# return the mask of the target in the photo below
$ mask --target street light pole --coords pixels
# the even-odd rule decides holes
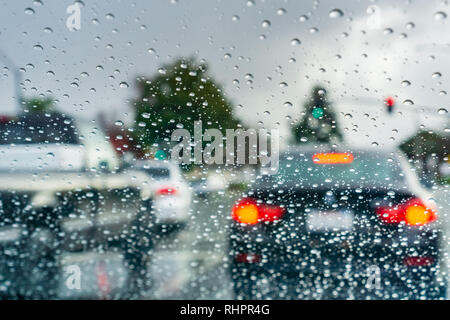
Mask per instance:
[[[15,89],[16,110],[18,114],[22,111],[23,108],[22,103],[22,99],[21,90],[20,86],[22,77],[20,72],[18,68],[12,60],[0,49],[0,60],[3,61],[12,72],[14,77]]]

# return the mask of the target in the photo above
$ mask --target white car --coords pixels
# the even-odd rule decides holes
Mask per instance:
[[[154,197],[152,206],[156,219],[156,223],[164,229],[174,227],[172,226],[184,227],[187,223],[191,206],[192,192],[190,187],[183,177],[180,168],[176,164],[166,160],[138,160],[133,167],[136,169],[145,172],[148,177],[148,184],[152,189]]]
[[[113,148],[102,131],[90,123],[86,122],[75,123],[74,119],[57,113],[52,114],[32,114],[23,116],[0,125],[0,172],[80,172],[88,170],[115,171],[119,168],[120,162]]]

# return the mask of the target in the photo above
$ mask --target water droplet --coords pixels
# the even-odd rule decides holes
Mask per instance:
[[[441,21],[447,18],[447,14],[446,13],[442,11],[439,11],[434,14],[434,17],[436,21]]]
[[[29,15],[33,15],[35,13],[34,9],[30,8],[27,8],[24,10],[25,14]]]
[[[444,114],[447,114],[448,112],[448,110],[444,108],[440,108],[439,110],[438,108],[438,114],[442,114],[440,115]]]
[[[301,41],[297,38],[295,38],[291,40],[291,45],[293,46],[297,46],[301,44]]]
[[[411,30],[411,29],[415,28],[415,24],[412,22],[408,22],[405,26],[405,27],[407,30]]]
[[[159,68],[158,71],[160,74],[166,74],[167,72],[168,71],[164,68]]]
[[[279,15],[283,15],[286,14],[287,10],[286,12],[286,9],[282,8],[280,8],[277,10],[277,14]]]
[[[289,108],[293,107],[293,104],[289,101],[285,101],[287,102],[284,102],[283,106],[285,107],[289,107]]]
[[[342,10],[338,9],[334,9],[329,12],[329,17],[332,18],[339,18],[343,16],[344,14]]]
[[[122,88],[128,88],[129,86],[129,84],[128,83],[123,81],[124,82],[120,82],[119,87]]]
[[[116,120],[118,121],[115,121],[115,125],[118,126],[123,126],[124,125],[123,121],[120,120]]]
[[[302,22],[304,22],[308,20],[309,19],[308,16],[304,15],[302,15],[299,17],[299,21]]]
[[[403,101],[403,104],[406,105],[414,105],[414,102],[412,100],[408,99],[407,99]]]
[[[432,78],[439,78],[443,75],[439,72],[436,72],[432,74]]]
[[[411,82],[407,80],[405,80],[401,82],[401,85],[405,87],[408,86],[412,85],[411,84]]]
[[[261,24],[263,28],[267,28],[271,26],[271,22],[268,20],[263,20]]]

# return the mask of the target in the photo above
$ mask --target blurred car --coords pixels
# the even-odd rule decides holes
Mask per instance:
[[[188,184],[183,177],[180,168],[174,163],[163,160],[138,160],[134,166],[134,168],[145,173],[151,186],[154,196],[152,208],[157,230],[161,232],[168,232],[183,228],[187,225],[189,213],[191,207],[192,191]]]
[[[150,236],[153,217],[147,213],[151,210],[151,190],[142,185],[142,179],[133,179],[128,174],[119,171],[119,161],[101,130],[87,123],[77,126],[72,118],[58,113],[35,113],[4,120],[0,125],[0,216],[0,296],[11,297],[43,298],[54,297],[58,285],[60,269],[59,259],[62,253],[92,250],[100,247],[121,249],[129,263],[139,264],[140,247],[151,246]]]
[[[289,298],[339,299],[344,298],[366,299],[371,298],[392,299],[407,298],[440,298],[445,296],[446,281],[442,276],[443,258],[440,253],[442,235],[435,206],[429,194],[423,189],[405,157],[397,151],[387,152],[342,147],[316,146],[290,150],[280,155],[280,169],[275,176],[259,176],[252,188],[232,208],[232,223],[229,238],[231,264],[230,271],[236,297],[245,299],[266,298],[280,299]]]
[[[191,181],[190,185],[196,195],[201,196],[207,196],[208,194],[225,190],[226,186],[226,182],[225,178],[221,175],[217,174],[210,174],[206,176],[208,177],[203,177],[203,178]]]

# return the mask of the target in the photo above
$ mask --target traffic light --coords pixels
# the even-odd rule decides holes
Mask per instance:
[[[324,109],[321,107],[315,107],[312,111],[312,115],[315,119],[319,119],[319,118],[323,117],[324,113]]]
[[[393,97],[387,97],[384,102],[387,109],[387,111],[390,115],[392,113],[395,105],[395,101]]]

